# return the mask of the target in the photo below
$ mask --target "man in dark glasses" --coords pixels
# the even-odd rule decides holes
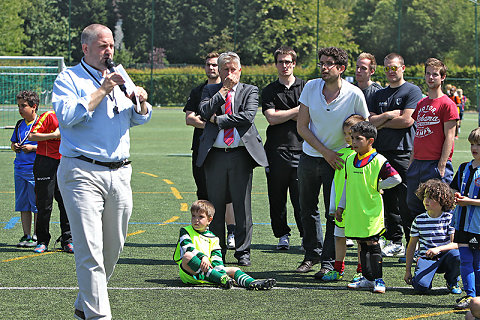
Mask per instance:
[[[389,162],[399,173],[402,178],[402,183],[393,188],[384,191],[383,197],[385,209],[386,233],[385,238],[391,242],[382,249],[383,256],[404,256],[405,250],[402,241],[402,224],[408,242],[410,230],[410,226],[405,223],[409,214],[406,199],[407,190],[406,183],[406,172],[408,168],[413,145],[413,140],[415,132],[414,122],[412,115],[418,102],[422,97],[422,93],[419,87],[411,83],[405,81],[404,76],[405,67],[403,57],[396,53],[391,53],[384,58],[384,70],[388,83],[387,87],[375,93],[369,107],[370,115],[369,120],[378,128],[378,137],[374,145],[378,152],[385,156]]]

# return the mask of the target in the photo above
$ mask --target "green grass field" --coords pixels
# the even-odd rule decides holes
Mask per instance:
[[[448,294],[442,276],[436,276],[432,293],[428,295],[417,295],[403,282],[404,266],[394,258],[384,258],[384,276],[387,286],[386,294],[373,294],[368,291],[346,291],[346,285],[356,271],[356,248],[348,249],[345,279],[336,283],[321,283],[313,278],[313,273],[298,274],[293,271],[303,259],[298,232],[293,225],[292,248],[288,251],[280,252],[275,250],[277,239],[273,236],[269,222],[265,175],[262,168],[255,168],[252,199],[254,227],[252,254],[252,266],[243,269],[255,278],[274,277],[279,282],[274,290],[263,292],[252,292],[237,288],[227,291],[208,286],[200,287],[185,287],[178,278],[177,265],[171,260],[180,227],[190,221],[188,206],[196,199],[194,182],[191,173],[190,151],[192,128],[185,125],[183,112],[179,109],[155,110],[152,120],[146,125],[131,130],[131,158],[133,165],[132,187],[134,194],[134,210],[131,218],[126,245],[109,285],[110,300],[114,319],[370,319],[463,319],[464,312],[453,313],[452,306],[457,296]],[[16,244],[22,234],[21,223],[7,224],[20,215],[14,212],[13,152],[0,152],[0,162],[5,163],[0,169],[0,319],[72,319],[77,287],[73,255],[53,251],[36,255],[29,249],[17,248]],[[477,114],[466,114],[454,156],[454,167],[470,159],[468,134],[477,124]],[[59,236],[58,211],[55,207],[52,217],[51,232],[54,240]],[[259,131],[265,136],[266,121],[259,111],[256,121]],[[229,251],[226,258],[227,263],[234,263],[233,251]],[[294,224],[293,215],[289,210],[289,221]]]

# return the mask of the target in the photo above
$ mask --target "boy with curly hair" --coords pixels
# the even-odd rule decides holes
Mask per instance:
[[[435,273],[444,273],[444,277],[447,283],[447,287],[451,294],[459,294],[462,292],[458,285],[460,270],[460,255],[457,244],[453,242],[455,229],[451,226],[452,214],[449,212],[455,207],[455,201],[453,190],[445,183],[437,179],[430,179],[420,185],[416,191],[416,196],[421,200],[427,211],[419,215],[414,220],[411,228],[410,239],[407,249],[406,256],[406,269],[404,279],[407,284],[413,285],[414,290],[420,293],[425,293],[430,290]],[[415,252],[418,242],[420,248],[414,276],[412,276],[411,269]]]

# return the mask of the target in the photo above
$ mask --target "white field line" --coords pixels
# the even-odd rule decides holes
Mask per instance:
[[[144,291],[167,290],[225,290],[219,287],[204,285],[206,286],[193,286],[171,287],[109,287],[108,290],[133,291]],[[271,288],[277,290],[330,290],[334,291],[347,290],[346,287],[313,286],[311,287],[280,287]],[[0,285],[0,290],[78,290],[78,287],[1,287]],[[387,287],[387,291],[390,290],[399,290],[414,289],[410,286],[406,287]],[[437,287],[430,289],[433,291],[447,290],[447,287]],[[245,289],[236,287],[232,289]]]

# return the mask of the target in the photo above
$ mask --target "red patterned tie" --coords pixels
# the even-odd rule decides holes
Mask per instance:
[[[228,129],[224,129],[224,141],[227,146],[229,146],[233,143],[234,139],[234,128],[230,128]],[[227,94],[226,98],[225,107],[225,114],[232,114],[232,110],[231,95],[230,90]]]

